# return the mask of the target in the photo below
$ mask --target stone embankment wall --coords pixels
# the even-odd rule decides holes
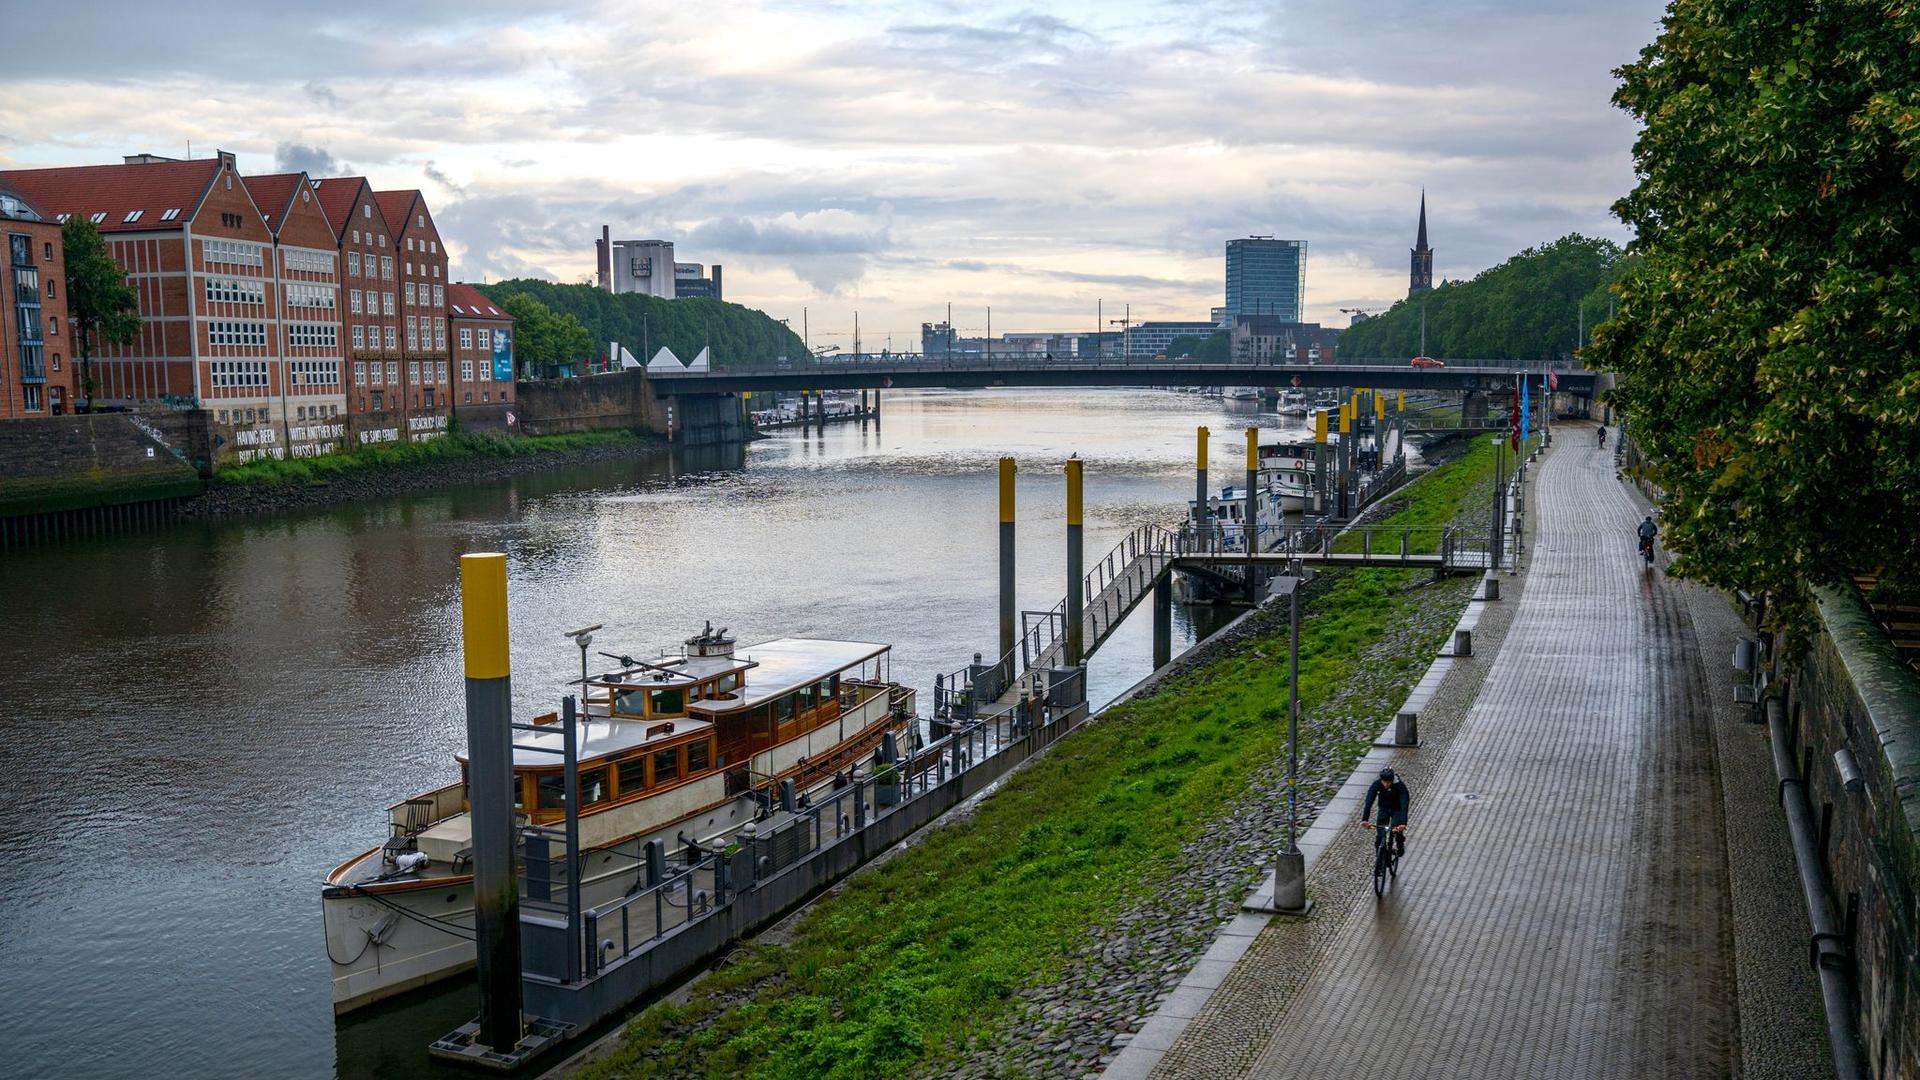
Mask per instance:
[[[201,491],[212,453],[203,410],[198,421],[187,413],[150,417],[127,413],[105,413],[13,420],[0,425],[0,517],[68,511],[193,495]]]
[[[1905,1075],[1900,1064],[1920,1062],[1920,834],[1920,677],[1907,669],[1854,591],[1826,590],[1818,598],[1822,631],[1808,647],[1787,692],[1791,728],[1798,733],[1800,761],[1816,820],[1832,820],[1825,853],[1839,920],[1846,925],[1850,908],[1856,911],[1852,945],[1863,1048],[1877,1076]],[[1846,790],[1834,755],[1848,750],[1864,781],[1863,791]]]

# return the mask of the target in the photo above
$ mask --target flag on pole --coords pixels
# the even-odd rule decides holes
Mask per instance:
[[[1511,393],[1510,404],[1510,429],[1509,440],[1511,449],[1517,453],[1520,445],[1520,419],[1519,392],[1517,388]]]
[[[1548,370],[1548,384],[1549,390],[1557,391],[1558,387],[1558,381],[1557,372],[1550,368]]]
[[[1519,415],[1519,438],[1521,444],[1527,443],[1529,437],[1530,417],[1530,407],[1529,394],[1530,380],[1523,378],[1521,384]]]

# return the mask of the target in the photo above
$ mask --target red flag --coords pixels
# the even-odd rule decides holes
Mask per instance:
[[[1557,372],[1550,368],[1548,373],[1549,387],[1552,390],[1557,390],[1558,386],[1558,381]]]
[[[1520,447],[1520,406],[1519,393],[1517,389],[1512,393],[1510,412],[1510,446],[1516,454]]]

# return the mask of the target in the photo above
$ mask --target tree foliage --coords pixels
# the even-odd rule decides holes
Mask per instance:
[[[1621,261],[1621,249],[1611,241],[1572,234],[1542,246],[1528,249],[1466,281],[1450,282],[1398,303],[1386,311],[1344,330],[1337,350],[1342,358],[1409,358],[1420,354],[1422,307],[1426,318],[1426,356],[1539,361],[1568,357],[1578,341],[1582,310],[1587,331],[1607,315],[1604,287],[1613,280]]]
[[[1679,0],[1638,62],[1622,67],[1615,102],[1646,125],[1634,148],[1640,182],[1614,209],[1638,234],[1630,249],[1639,257],[1617,286],[1619,311],[1597,334],[1592,356],[1620,376],[1614,399],[1631,413],[1630,429],[1667,496],[1666,531],[1678,572],[1720,586],[1771,594],[1787,628],[1804,627],[1809,584],[1837,581],[1849,571],[1878,569],[1894,591],[1920,584],[1920,215],[1915,202],[1920,152],[1920,8],[1875,3],[1763,0]]]
[[[110,253],[98,229],[84,214],[72,214],[61,227],[69,326],[77,344],[81,378],[80,396],[90,404],[95,391],[91,367],[93,352],[102,345],[124,345],[133,341],[140,328],[137,293],[126,281],[126,274]]]
[[[683,360],[690,360],[704,347],[711,346],[713,367],[772,365],[780,355],[799,363],[807,355],[800,337],[765,313],[735,304],[702,298],[668,300],[636,294],[613,294],[586,284],[561,284],[534,279],[512,279],[478,288],[497,304],[518,293],[539,301],[556,313],[574,317],[585,328],[590,344],[577,355],[599,356],[611,341],[617,341],[643,363],[664,345]]]
[[[517,364],[524,364],[534,369],[567,363],[592,355],[594,350],[593,339],[586,327],[573,315],[555,312],[545,304],[526,293],[512,293],[495,301],[514,319],[514,355]]]
[[[1206,335],[1182,335],[1172,338],[1166,350],[1167,357],[1175,359],[1189,357],[1202,362],[1225,362],[1231,359],[1231,337],[1228,331],[1218,330]]]

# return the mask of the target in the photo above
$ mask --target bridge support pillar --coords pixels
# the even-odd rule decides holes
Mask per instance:
[[[1156,670],[1171,662],[1173,586],[1170,571],[1155,582],[1152,592],[1152,662]]]
[[[1067,588],[1065,608],[1066,667],[1081,668],[1085,661],[1084,638],[1084,598],[1083,591],[1084,573],[1082,461],[1075,456],[1066,462],[1067,524]]]
[[[881,388],[875,387],[872,393],[872,405],[871,403],[872,416],[877,430],[881,421]]]
[[[1468,391],[1463,395],[1461,413],[1461,426],[1470,428],[1484,424],[1487,416],[1488,399],[1484,392],[1476,391]]]
[[[1010,658],[1016,643],[1015,570],[1015,458],[1002,456],[999,467],[999,640],[1001,661],[1005,666],[1003,681],[1010,682],[1018,674],[1016,662]]]

